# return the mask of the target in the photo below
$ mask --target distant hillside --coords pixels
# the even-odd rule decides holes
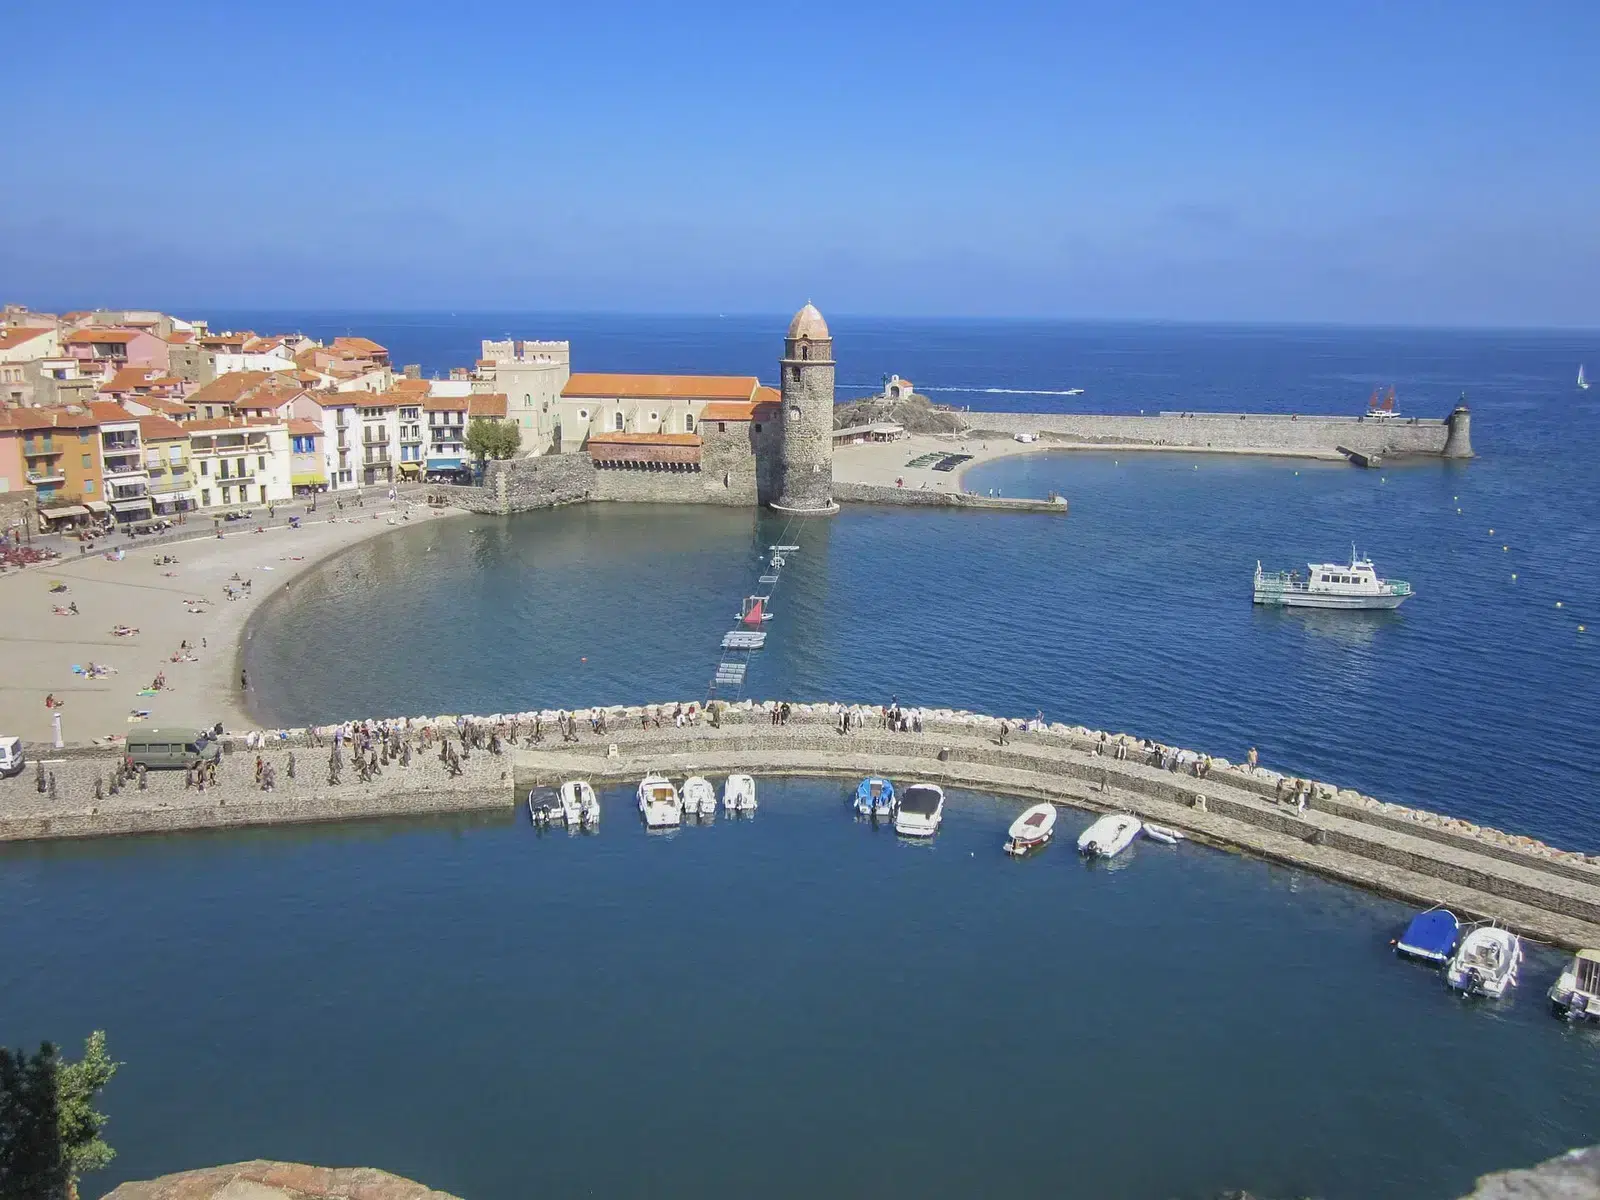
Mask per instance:
[[[924,396],[914,394],[904,399],[892,400],[880,396],[834,405],[834,429],[840,429],[881,422],[897,423],[911,433],[959,433],[967,427],[960,413],[937,408]]]

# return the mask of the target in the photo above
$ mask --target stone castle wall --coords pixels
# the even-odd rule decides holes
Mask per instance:
[[[1450,428],[1444,419],[1372,418],[1246,414],[1164,413],[1155,416],[968,412],[964,414],[974,433],[1041,433],[1052,439],[1082,443],[1124,444],[1181,449],[1247,450],[1333,453],[1340,447],[1382,457],[1410,455],[1443,455]]]

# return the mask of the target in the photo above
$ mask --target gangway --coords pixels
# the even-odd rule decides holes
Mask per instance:
[[[724,692],[727,698],[736,700],[741,696],[751,656],[765,645],[767,634],[763,626],[773,618],[771,603],[788,556],[798,551],[799,545],[782,543],[769,546],[757,579],[760,590],[749,594],[742,600],[735,629],[724,634],[721,643],[721,655],[708,689],[707,704]]]

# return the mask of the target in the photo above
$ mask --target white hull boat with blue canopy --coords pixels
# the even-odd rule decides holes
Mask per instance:
[[[723,793],[723,805],[726,812],[730,815],[743,812],[753,812],[757,807],[755,779],[747,774],[733,774],[726,777]]]
[[[1441,966],[1449,962],[1456,949],[1460,934],[1460,923],[1457,917],[1447,909],[1433,908],[1417,914],[1394,945],[1397,955]]]
[[[858,815],[886,818],[893,814],[897,802],[894,786],[888,779],[881,777],[867,777],[859,783],[855,793],[853,805]]]
[[[1523,954],[1520,938],[1510,931],[1492,925],[1473,928],[1463,939],[1447,969],[1447,981],[1450,987],[1466,996],[1477,995],[1499,998],[1516,985]]]
[[[897,833],[910,837],[931,837],[937,833],[942,821],[942,810],[945,798],[942,788],[931,784],[915,784],[908,787],[899,799],[894,815],[894,828]]]
[[[1087,858],[1111,858],[1125,850],[1141,830],[1141,822],[1129,814],[1110,814],[1099,819],[1089,826],[1080,836],[1077,844],[1079,852]]]

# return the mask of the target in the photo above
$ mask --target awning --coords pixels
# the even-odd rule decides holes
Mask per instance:
[[[452,471],[459,470],[463,464],[463,459],[458,458],[430,458],[426,460],[426,468],[430,471]]]
[[[291,486],[315,486],[327,483],[327,477],[322,471],[296,473],[291,475]]]
[[[149,508],[151,504],[151,499],[147,496],[137,498],[115,499],[111,501],[112,508],[119,512],[127,512],[142,508]]]
[[[89,512],[103,514],[109,511],[109,507],[105,502],[101,501],[88,500],[84,502],[84,506]]]
[[[398,464],[399,471],[403,474],[410,473],[419,473],[422,469],[422,464],[418,462],[403,462]]]
[[[89,509],[79,505],[70,505],[49,509],[43,509],[39,510],[41,517],[51,520],[72,517],[89,515]]]

